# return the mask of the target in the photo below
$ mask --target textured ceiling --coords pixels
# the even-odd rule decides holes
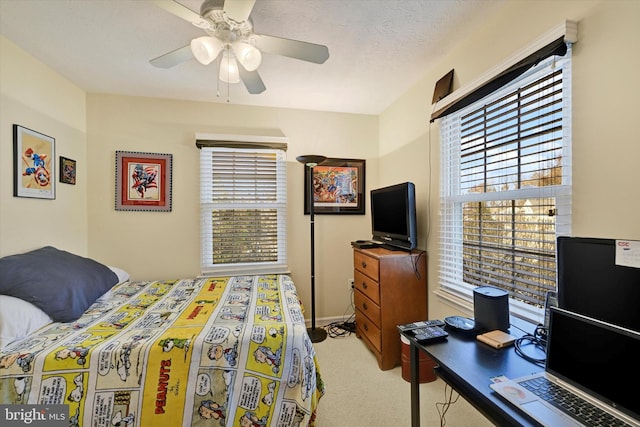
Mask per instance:
[[[505,4],[504,0],[258,0],[251,15],[256,33],[301,40],[328,46],[330,57],[324,64],[315,64],[270,54],[263,55],[263,62],[258,71],[267,89],[261,94],[249,95],[242,83],[218,86],[216,63],[205,66],[191,60],[169,69],[160,69],[149,64],[149,60],[187,44],[193,38],[205,35],[201,30],[162,9],[151,1],[137,0],[0,0],[0,33],[11,41],[86,91],[93,92],[249,105],[370,114],[379,114],[424,75],[428,69],[460,39],[465,37]],[[201,0],[179,0],[183,4],[198,13]]]

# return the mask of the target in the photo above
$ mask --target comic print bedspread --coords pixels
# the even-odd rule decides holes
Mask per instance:
[[[324,391],[314,349],[307,335],[301,305],[293,282],[288,275],[263,275],[163,281],[131,281],[118,285],[107,295],[99,299],[74,323],[52,323],[26,339],[8,346],[0,353],[0,403],[51,404],[68,404],[71,426],[100,427],[123,426],[272,426],[277,427],[314,425],[316,407]]]

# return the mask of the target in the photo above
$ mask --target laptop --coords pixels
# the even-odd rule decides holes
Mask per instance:
[[[640,426],[640,399],[637,387],[640,383],[640,333],[558,308],[551,307],[546,359],[544,371],[524,377],[497,382],[489,385],[494,391],[544,426],[588,426],[592,425],[613,426]],[[547,387],[564,390],[580,401],[587,404],[587,408],[578,410],[584,418],[591,417],[591,421],[581,421],[558,408],[558,400],[553,404],[548,401],[550,392],[545,391]],[[539,383],[551,382],[541,387]],[[588,415],[594,408],[594,415]]]

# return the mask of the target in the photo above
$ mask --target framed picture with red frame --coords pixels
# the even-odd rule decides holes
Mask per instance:
[[[172,154],[163,154],[123,151],[116,151],[116,192],[115,209],[122,211],[143,211],[170,212],[172,208]]]

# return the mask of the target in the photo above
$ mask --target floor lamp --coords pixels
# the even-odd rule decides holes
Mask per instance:
[[[311,262],[311,328],[307,328],[308,335],[313,343],[320,342],[326,339],[327,335],[326,331],[322,328],[316,328],[315,321],[316,318],[315,313],[315,252],[314,213],[314,197],[313,168],[327,159],[326,157],[317,155],[303,155],[296,158],[297,161],[304,164],[308,168],[309,184],[308,193],[309,197],[308,202],[309,206],[310,220]]]

